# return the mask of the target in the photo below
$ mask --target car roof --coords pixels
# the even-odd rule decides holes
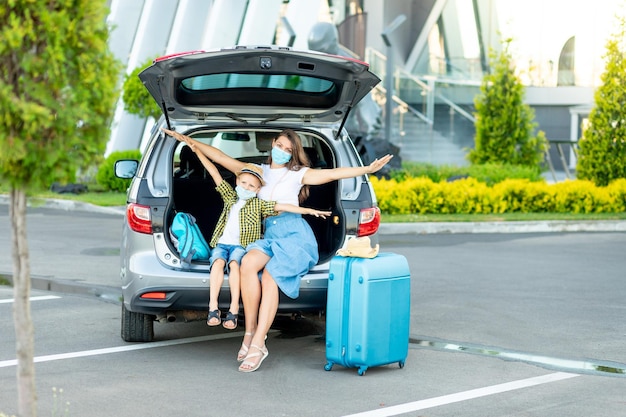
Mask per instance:
[[[160,107],[167,110],[165,115],[169,120],[190,121],[237,121],[270,124],[274,122],[314,122],[336,123],[344,120],[352,107],[374,88],[381,80],[370,71],[367,63],[350,58],[309,51],[295,51],[287,47],[267,46],[238,46],[233,48],[210,51],[196,51],[171,55],[156,59],[152,65],[141,72],[138,76]]]

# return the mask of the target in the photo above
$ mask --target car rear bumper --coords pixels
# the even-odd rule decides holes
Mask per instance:
[[[126,270],[122,272],[123,280],[122,293],[125,306],[129,311],[159,316],[178,311],[207,311],[209,296],[209,275],[207,271],[197,272],[182,269],[178,270],[163,266],[158,260],[153,251],[136,252],[129,261]],[[322,311],[326,309],[326,297],[328,282],[328,271],[319,266],[301,279],[300,296],[296,299],[292,299],[281,293],[279,301],[279,312],[316,311]],[[230,293],[228,284],[227,274],[219,295],[220,309],[227,309],[230,303]],[[152,298],[147,298],[147,294],[152,294]]]
[[[189,288],[163,287],[159,288],[147,288],[138,293],[132,294],[129,299],[124,295],[124,302],[129,311],[158,316],[165,316],[183,311],[208,311],[209,291],[207,287],[193,289]],[[326,290],[318,289],[302,289],[297,299],[290,299],[281,293],[278,312],[284,313],[295,312],[322,311],[326,309]],[[229,306],[230,296],[228,289],[221,288],[219,309],[227,310]],[[165,298],[157,300],[141,298],[147,292],[165,292]]]

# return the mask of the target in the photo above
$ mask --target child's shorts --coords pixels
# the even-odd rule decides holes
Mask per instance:
[[[226,261],[225,270],[228,271],[229,265],[233,261],[240,265],[242,259],[245,254],[245,250],[242,246],[238,245],[217,244],[212,250],[210,258],[210,262],[211,268],[215,259],[222,259]]]

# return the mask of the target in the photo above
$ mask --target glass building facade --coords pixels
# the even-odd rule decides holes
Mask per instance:
[[[504,39],[510,39],[510,50],[518,74],[524,85],[542,87],[569,86],[590,87],[597,86],[604,68],[603,56],[606,43],[611,35],[619,33],[619,16],[624,2],[620,0],[600,0],[593,2],[585,0],[448,0],[434,2],[434,9],[439,4],[442,10],[431,28],[426,27],[424,48],[413,50],[407,62],[407,70],[414,74],[427,75],[465,80],[481,80],[485,72],[490,50],[500,48]]]

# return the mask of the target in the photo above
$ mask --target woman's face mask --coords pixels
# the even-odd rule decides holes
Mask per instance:
[[[248,190],[244,188],[239,185],[235,186],[235,190],[237,194],[240,199],[245,200],[252,198],[256,196],[256,192]]]
[[[272,149],[271,153],[272,161],[277,164],[282,165],[286,164],[287,163],[291,160],[292,155],[288,152],[284,151],[276,146],[275,145]]]

